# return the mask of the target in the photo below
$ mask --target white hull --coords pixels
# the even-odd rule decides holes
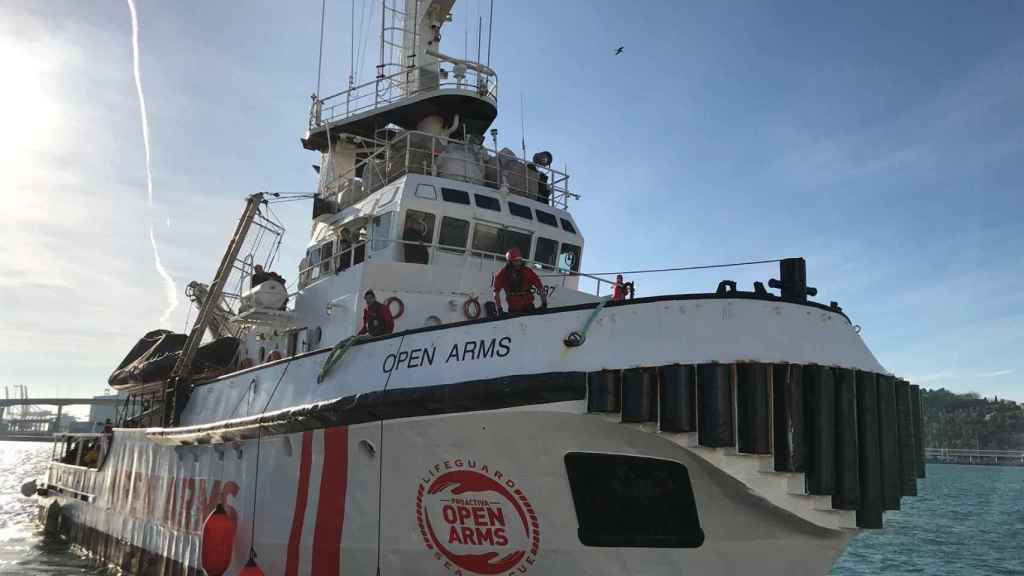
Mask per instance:
[[[499,573],[585,574],[824,574],[856,531],[854,511],[831,509],[831,498],[806,494],[804,473],[774,472],[770,455],[739,454],[735,448],[699,447],[696,433],[664,433],[656,423],[622,424],[618,415],[588,414],[586,372],[670,364],[761,362],[824,364],[870,372],[883,371],[843,315],[825,309],[776,301],[707,297],[640,300],[601,310],[581,347],[567,348],[560,339],[583,324],[593,307],[416,331],[359,344],[348,351],[321,384],[316,379],[327,354],[317,352],[258,367],[196,387],[179,429],[116,430],[109,456],[98,470],[53,464],[47,483],[80,543],[135,573],[191,573],[199,566],[201,521],[221,497],[238,519],[233,565],[240,568],[252,543],[267,574],[470,574]],[[565,460],[568,453],[621,454],[681,463],[688,475],[703,541],[692,547],[604,547],[583,545]],[[469,470],[508,487],[512,500],[484,490],[490,506],[503,509],[502,517],[457,517],[430,493],[438,476],[453,470]],[[265,411],[273,415],[261,429],[246,418]],[[472,394],[476,386],[490,386],[484,402]],[[485,532],[460,533],[467,525]],[[544,389],[545,378],[562,383]],[[456,497],[442,485],[438,495]],[[425,517],[438,529],[424,530]],[[255,542],[249,538],[255,520]]]

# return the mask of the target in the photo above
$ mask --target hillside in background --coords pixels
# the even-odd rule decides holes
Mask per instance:
[[[942,388],[934,390],[921,389],[925,420],[927,448],[959,448],[1001,450],[1024,450],[1024,405],[1012,401],[981,397],[977,393],[957,394]]]

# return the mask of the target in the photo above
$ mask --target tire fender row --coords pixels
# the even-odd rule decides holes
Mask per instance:
[[[711,363],[694,365],[679,364],[588,373],[587,412],[619,414],[623,423],[656,422],[659,432],[696,433],[700,447],[736,449],[739,454],[771,455],[774,472],[804,474],[807,494],[832,496],[832,509],[855,510],[858,528],[881,528],[884,510],[899,510],[901,496],[916,496],[916,479],[925,477],[923,427],[919,387],[890,375],[816,365],[751,363],[722,364]]]

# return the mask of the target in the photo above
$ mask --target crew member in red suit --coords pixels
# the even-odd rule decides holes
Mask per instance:
[[[620,274],[616,275],[616,280],[613,286],[612,301],[621,301],[625,299],[626,295],[626,286],[623,280],[623,276]]]
[[[377,336],[391,334],[394,329],[394,320],[388,306],[377,301],[373,290],[367,290],[364,296],[366,304],[363,316],[363,325],[358,335],[368,334],[371,336]]]
[[[547,294],[543,284],[535,272],[531,268],[526,267],[520,251],[517,247],[511,247],[506,254],[507,263],[494,278],[494,302],[499,313],[502,311],[500,296],[501,291],[505,290],[509,313],[516,313],[528,312],[534,310],[534,299],[533,292],[536,291],[540,296],[543,308],[547,308]]]

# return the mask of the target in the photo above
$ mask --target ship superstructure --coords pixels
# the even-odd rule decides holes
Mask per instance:
[[[292,285],[274,271],[283,228],[272,216],[273,194],[249,196],[212,282],[188,288],[199,314],[188,335],[154,330],[132,349],[111,380],[129,393],[117,428],[105,434],[64,438],[41,490],[52,515],[85,547],[135,573],[195,573],[203,564],[204,520],[220,505],[234,521],[232,571],[254,557],[267,574],[741,573],[824,574],[858,528],[876,528],[924,472],[918,389],[884,370],[838,304],[815,304],[802,258],[781,259],[778,278],[747,292],[725,280],[712,292],[610,300],[610,280],[581,272],[584,238],[569,209],[576,196],[546,150],[527,157],[500,146],[491,125],[497,114],[497,74],[485,63],[446,56],[440,42],[455,1],[407,0],[401,5],[382,2],[381,62],[375,79],[328,97],[314,96],[302,145],[319,154],[310,241]],[[502,314],[488,305],[506,251],[517,248],[542,280],[549,307],[521,314]],[[366,290],[372,290],[394,316],[394,332],[359,337]],[[100,453],[90,465],[81,460],[89,449]]]

